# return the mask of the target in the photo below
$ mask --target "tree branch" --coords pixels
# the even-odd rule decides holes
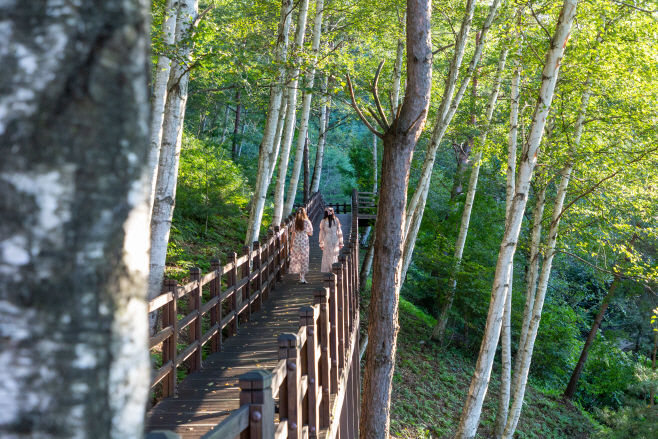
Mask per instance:
[[[380,63],[376,72],[372,87],[372,91],[373,95],[376,105],[378,111],[381,118],[381,122],[383,122],[382,128],[387,132],[390,127],[385,114],[382,107],[378,94],[378,82],[385,60],[382,60]]]
[[[348,72],[346,77],[347,81],[347,84],[351,99],[352,103],[352,108],[356,111],[358,116],[361,120],[368,128],[374,134],[383,139],[384,135],[376,130],[364,116],[357,104],[355,98],[352,82]]]

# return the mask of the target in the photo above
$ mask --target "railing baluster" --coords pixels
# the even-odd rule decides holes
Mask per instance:
[[[301,439],[302,435],[302,412],[299,394],[301,390],[301,379],[300,342],[296,334],[285,333],[278,336],[279,356],[279,360],[287,359],[286,400],[287,409],[286,414],[288,421],[288,430],[290,439]],[[283,406],[284,402],[280,402],[280,413]],[[284,390],[283,387],[280,392]]]
[[[240,406],[248,404],[250,406],[249,425],[248,429],[242,432],[240,436],[241,439],[272,439],[275,433],[274,414],[274,400],[272,396],[272,375],[270,371],[258,370],[254,370],[241,376],[239,381],[240,389]]]
[[[261,269],[262,267],[262,251],[261,246],[259,241],[253,241],[253,247],[256,252],[256,255],[253,260],[253,271],[257,273],[254,279],[254,288],[259,292],[257,298],[255,299],[254,310],[256,313],[262,309],[263,286]]]
[[[274,226],[275,248],[275,276],[277,282],[282,282],[281,255],[281,230],[280,226]]]
[[[173,326],[173,334],[167,338],[164,342],[162,350],[163,365],[172,360],[173,366],[172,371],[168,373],[167,377],[163,381],[163,397],[168,397],[175,396],[177,387],[176,382],[177,378],[176,369],[177,343],[178,334],[177,327],[177,280],[167,279],[164,283],[165,292],[171,292],[174,298],[163,308],[163,328],[169,326]]]
[[[308,378],[307,403],[309,433],[309,437],[317,437],[320,426],[319,402],[317,398],[318,381],[319,377],[318,372],[318,359],[316,355],[318,343],[317,332],[319,314],[318,307],[303,306],[299,311],[300,319],[300,327],[306,329],[307,338],[306,347],[306,370]]]
[[[276,238],[275,240],[274,230],[270,229],[267,234],[268,236],[268,280],[271,275],[272,279],[268,293],[268,299],[269,297],[269,293],[276,288],[277,277],[276,274],[276,263],[275,244]],[[272,261],[270,263],[269,261],[271,257]]]
[[[213,259],[211,262],[211,271],[216,272],[216,276],[210,283],[210,300],[217,296],[218,300],[216,305],[211,308],[210,313],[210,326],[212,327],[221,322],[221,303],[219,300],[221,297],[221,276],[219,275],[221,268],[219,259]],[[211,337],[210,345],[211,353],[221,352],[221,335],[222,331],[220,327],[216,334]]]
[[[239,303],[238,302],[238,292],[236,288],[228,300],[229,304],[229,313],[234,313],[233,318],[230,320],[228,334],[229,337],[238,334],[238,327],[239,325],[237,311]],[[227,259],[229,264],[232,264],[230,270],[227,274],[227,287],[229,288],[237,285],[237,253],[229,251]]]
[[[189,293],[189,309],[192,311],[196,311],[196,316],[192,321],[188,327],[189,339],[191,343],[197,342],[197,347],[190,358],[190,368],[192,372],[197,372],[201,370],[202,364],[202,353],[201,340],[202,336],[201,319],[201,287],[199,283],[196,288]],[[200,274],[201,270],[197,267],[190,268],[190,279],[192,282],[199,281],[201,276]]]
[[[320,406],[320,428],[328,428],[330,424],[330,381],[331,367],[329,347],[330,320],[329,317],[329,288],[318,288],[314,290],[314,304],[320,305],[320,315],[318,319],[318,325],[321,349],[321,357],[319,363],[319,369],[320,384],[322,387],[322,394]]]
[[[243,302],[248,300],[248,304],[244,312],[245,320],[250,322],[251,318],[251,306],[250,302],[251,296],[251,281],[247,280],[246,284],[244,285],[242,294]],[[249,246],[244,245],[242,251],[243,249],[243,256],[246,255],[247,256],[246,260],[242,265],[242,270],[241,274],[243,280],[245,278],[249,279],[251,272],[251,252]]]
[[[336,285],[336,276],[332,273],[324,273],[324,286],[329,289],[329,312],[330,326],[329,343],[331,363],[331,369],[330,373],[331,383],[331,393],[337,393],[338,389],[338,331],[337,322]]]
[[[337,355],[337,365],[339,369],[345,368],[345,333],[344,328],[345,310],[343,297],[344,283],[343,274],[344,276],[343,266],[340,262],[341,255],[339,258],[339,262],[332,264],[332,269],[336,279],[336,290],[335,294],[336,306],[336,317],[335,321],[337,330],[337,338],[338,342]],[[333,328],[333,320],[332,322],[332,330]],[[333,295],[329,297],[334,297]]]

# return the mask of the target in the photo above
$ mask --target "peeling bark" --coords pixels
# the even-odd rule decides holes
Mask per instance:
[[[0,45],[1,78],[0,101],[0,311],[0,438],[138,438],[142,435],[150,369],[148,351],[146,280],[148,265],[148,156],[149,134],[148,59],[149,44],[148,3],[137,0],[95,3],[94,7],[76,2],[2,2],[0,12],[3,18]]]

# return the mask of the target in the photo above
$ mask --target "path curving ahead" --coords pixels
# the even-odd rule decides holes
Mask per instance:
[[[313,289],[323,287],[323,275],[320,271],[322,252],[318,245],[319,219],[313,224],[314,232],[310,239],[309,272],[306,276],[307,284],[301,284],[296,274],[283,274],[283,282],[277,284],[269,299],[263,303],[263,310],[252,314],[251,321],[240,325],[239,334],[224,341],[222,352],[210,355],[203,363],[203,370],[189,375],[179,384],[177,396],[163,399],[146,414],[146,433],[156,430],[171,430],[186,439],[199,438],[240,407],[238,378],[246,372],[257,369],[272,370],[278,363],[277,337],[282,333],[299,331],[299,308],[306,305],[313,305]],[[338,214],[344,236],[349,236],[352,214]]]

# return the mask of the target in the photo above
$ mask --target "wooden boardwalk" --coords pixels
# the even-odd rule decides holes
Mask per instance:
[[[300,284],[297,275],[287,274],[283,276],[283,282],[277,284],[269,299],[263,303],[263,310],[252,314],[250,322],[240,325],[239,334],[224,341],[222,352],[210,355],[203,363],[203,370],[189,375],[179,384],[176,396],[164,399],[148,412],[146,422],[146,432],[157,430],[170,430],[185,438],[198,438],[215,426],[240,406],[238,380],[241,375],[255,369],[272,370],[279,360],[278,356],[277,337],[282,333],[299,331],[299,308],[306,305],[313,305],[313,289],[323,287],[323,275],[320,271],[322,255],[318,242],[319,230],[319,221],[315,221],[313,234],[310,238],[310,271],[306,276],[307,284]],[[352,214],[338,215],[346,241],[350,231]]]

